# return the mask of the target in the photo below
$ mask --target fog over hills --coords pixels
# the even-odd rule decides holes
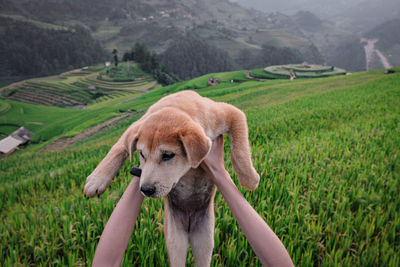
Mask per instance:
[[[293,15],[300,11],[309,11],[322,18],[335,22],[339,25],[347,28],[352,31],[364,31],[369,30],[374,27],[383,22],[400,17],[400,1],[396,0],[339,0],[334,1],[324,0],[314,1],[316,0],[297,0],[285,1],[263,0],[230,0],[246,7],[269,12],[278,12],[289,15]]]
[[[0,16],[4,17],[9,20],[31,22],[37,25],[48,25],[67,27],[78,24],[88,29],[97,40],[101,41],[106,48],[111,51],[115,48],[122,53],[129,50],[136,42],[144,43],[151,49],[160,54],[175,51],[171,48],[181,47],[181,51],[191,51],[192,55],[185,59],[190,60],[194,58],[199,59],[215,55],[214,50],[218,55],[227,54],[220,57],[223,66],[222,71],[228,66],[232,69],[240,69],[260,67],[272,64],[271,57],[263,58],[267,51],[275,53],[273,63],[284,63],[288,60],[295,61],[307,61],[311,63],[323,63],[323,58],[317,48],[305,35],[299,34],[300,30],[294,21],[287,15],[250,10],[227,0],[173,0],[169,1],[153,0],[139,0],[135,1],[121,0],[108,1],[104,0],[0,0]],[[190,49],[194,38],[205,42],[201,49]],[[190,71],[190,77],[203,74],[208,69],[201,67],[202,72]],[[162,56],[169,59],[168,64],[180,64],[180,62],[170,62],[177,57]],[[292,57],[287,57],[288,50]],[[185,74],[181,75],[185,78],[189,76]],[[282,58],[282,62],[275,60]],[[215,66],[220,63],[214,61]]]
[[[385,67],[399,64],[400,52],[395,36],[398,34],[396,29],[400,26],[398,19],[400,19],[400,0],[354,0],[350,1],[344,0],[333,1],[323,0],[318,1],[310,0],[277,1],[267,0],[231,0],[245,7],[272,12],[278,12],[289,16],[295,23],[299,30],[296,35],[304,37],[313,42],[324,56],[327,63],[332,64],[355,71]]]
[[[2,54],[14,59],[7,62],[12,65],[24,66],[20,52],[14,48],[23,46],[27,55],[35,54],[36,62],[46,62],[48,70],[71,68],[87,64],[100,57],[100,49],[90,58],[86,59],[71,50],[52,47],[55,42],[44,42],[50,49],[43,49],[27,47],[22,33],[24,28],[36,32],[46,32],[45,36],[66,36],[62,33],[51,33],[51,31],[68,31],[70,35],[77,36],[74,28],[78,27],[87,44],[97,41],[110,52],[115,48],[122,54],[139,41],[158,53],[167,65],[193,66],[193,70],[185,68],[179,70],[181,78],[189,78],[215,70],[222,71],[237,69],[248,69],[282,63],[293,63],[302,62],[347,65],[337,61],[340,51],[347,48],[346,43],[359,52],[364,49],[357,43],[365,34],[381,24],[390,32],[394,27],[384,23],[399,16],[400,0],[386,0],[383,5],[379,0],[327,1],[296,0],[292,1],[252,0],[171,0],[167,1],[155,0],[84,0],[0,0],[0,17],[3,23],[0,33],[4,35],[7,31],[14,31],[13,38],[2,43],[10,49]],[[400,53],[396,45],[390,44],[379,50],[390,61],[398,58]],[[209,63],[199,66],[190,62],[186,65],[185,60],[195,60],[199,62],[213,62],[216,68],[208,69]],[[52,54],[62,54],[57,51],[63,51],[63,59],[47,58]],[[9,75],[8,67],[1,66],[0,76]],[[42,59],[43,55],[47,50],[55,52]],[[367,64],[358,64],[357,71]],[[32,76],[36,73],[24,71]],[[4,40],[8,36],[0,36]],[[364,57],[361,52],[358,57]],[[183,58],[181,51],[185,51]]]
[[[281,12],[287,14],[293,14],[300,10],[305,10],[313,12],[319,15],[334,15],[345,11],[364,1],[365,0],[338,0],[334,1],[326,0],[321,0],[317,1],[313,0],[296,0],[286,1],[264,0],[231,0],[232,2],[236,2],[246,7],[264,10],[270,12]]]

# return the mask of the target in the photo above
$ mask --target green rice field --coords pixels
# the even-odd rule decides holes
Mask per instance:
[[[90,266],[102,231],[112,211],[130,181],[129,168],[139,162],[137,156],[132,163],[126,162],[111,185],[101,197],[87,200],[82,196],[85,180],[125,129],[151,105],[164,96],[182,90],[189,89],[216,100],[230,103],[242,109],[247,116],[254,165],[261,177],[259,188],[251,193],[240,187],[245,197],[282,240],[296,266],[400,266],[400,67],[392,74],[385,74],[382,70],[339,76],[312,79],[255,81],[246,79],[246,71],[210,74],[195,79],[131,96],[127,95],[93,104],[85,110],[78,110],[29,104],[5,100],[0,101],[0,131],[7,133],[12,130],[5,127],[5,121],[25,126],[35,133],[34,142],[26,149],[0,159],[0,266]],[[163,200],[146,198],[124,257],[123,266],[169,266],[163,231]],[[212,266],[261,266],[221,195],[217,192],[215,204],[215,246],[212,258]],[[74,135],[98,123],[129,110],[139,112],[106,131],[103,131],[65,149],[52,152],[42,152],[38,150],[56,137]],[[229,157],[229,141],[226,137],[225,148],[226,168],[240,188]],[[219,85],[207,87],[210,75],[219,80]],[[194,266],[194,260],[189,249],[187,266]],[[29,123],[40,122],[43,126]]]

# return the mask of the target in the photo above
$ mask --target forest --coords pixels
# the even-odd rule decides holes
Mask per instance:
[[[242,49],[237,59],[233,60],[225,51],[211,45],[204,41],[192,35],[187,35],[186,37],[176,41],[161,55],[161,61],[169,67],[169,69],[181,79],[187,79],[192,78],[209,73],[227,71],[238,69],[247,69],[258,68],[273,65],[278,65],[292,63],[300,63],[306,60],[299,50],[293,48],[283,47],[282,48],[264,44],[261,49],[256,51],[248,49]]]
[[[153,75],[156,80],[163,85],[169,85],[179,80],[179,78],[174,75],[170,70],[168,66],[161,63],[159,57],[156,53],[149,50],[146,45],[140,43],[136,43],[130,51],[124,53],[123,57],[123,61],[134,61],[138,63],[140,68],[145,72]]]
[[[96,64],[106,59],[106,52],[100,43],[92,38],[90,32],[83,27],[78,25],[54,29],[50,28],[40,27],[32,23],[0,17],[0,36],[1,58],[5,61],[1,63],[0,72],[0,76],[30,76],[49,75],[59,73],[66,70]]]
[[[170,68],[170,70],[180,78],[185,80],[191,78],[197,77],[208,73],[219,72],[232,70],[234,67],[233,62],[226,52],[209,44],[202,40],[189,35],[174,42],[161,56],[161,61]]]

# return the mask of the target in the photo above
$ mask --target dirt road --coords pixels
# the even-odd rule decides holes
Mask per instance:
[[[375,44],[380,40],[378,39],[370,39],[362,38],[361,37],[360,42],[365,44],[364,47],[366,58],[366,71],[370,70],[370,66],[372,65],[372,61],[374,57],[374,52],[377,55],[381,63],[384,67],[385,69],[392,68],[392,67],[388,60],[383,54],[381,51],[375,48]]]
[[[94,134],[100,130],[101,129],[117,121],[127,117],[132,114],[128,113],[124,113],[126,114],[123,114],[108,120],[102,123],[92,127],[77,135],[73,137],[69,138],[58,138],[48,145],[41,150],[43,152],[59,150],[65,148]]]

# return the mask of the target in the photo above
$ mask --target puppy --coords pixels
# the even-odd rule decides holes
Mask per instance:
[[[182,91],[163,98],[150,107],[143,117],[131,125],[125,132],[87,179],[84,192],[87,197],[92,197],[102,194],[115,176],[125,160],[129,156],[132,161],[132,154],[137,150],[140,157],[140,167],[142,171],[140,182],[140,189],[145,196],[157,198],[163,197],[165,209],[164,228],[169,259],[172,266],[185,266],[188,243],[190,242],[192,248],[196,266],[209,266],[214,245],[214,211],[213,204],[216,188],[209,177],[199,166],[211,149],[212,141],[221,134],[228,133],[231,141],[231,159],[241,185],[252,191],[258,186],[259,176],[251,163],[251,152],[248,140],[248,129],[244,113],[235,107],[225,103],[215,102],[192,91]]]

